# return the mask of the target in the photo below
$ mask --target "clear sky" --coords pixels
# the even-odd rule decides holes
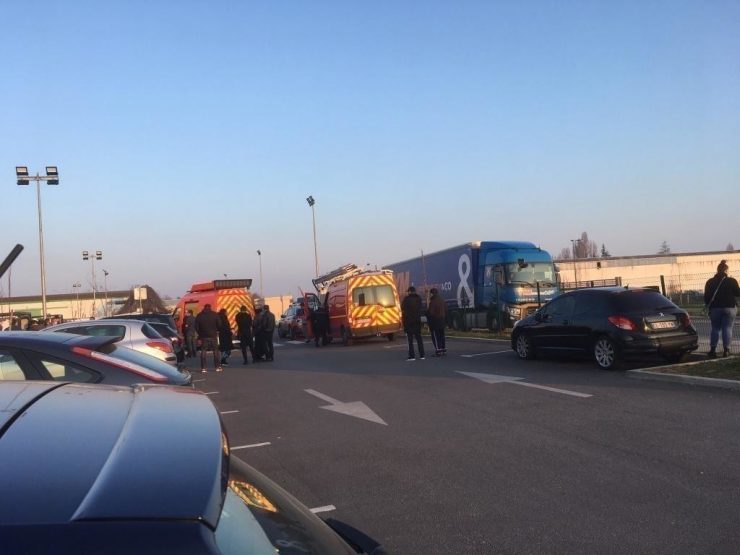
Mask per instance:
[[[32,172],[58,164],[62,184],[41,187],[48,294],[72,292],[75,281],[90,289],[91,266],[81,260],[81,250],[103,250],[98,277],[107,269],[109,290],[147,282],[163,295],[180,296],[191,283],[222,277],[253,277],[258,292],[260,248],[266,295],[293,294],[311,286],[314,264],[311,210],[304,199],[314,196],[320,269],[329,270],[349,262],[381,265],[473,240],[528,240],[556,254],[584,232],[614,255],[654,254],[666,240],[673,252],[721,250],[730,242],[740,249],[740,2],[732,1],[405,1],[355,2],[302,1],[0,0],[0,108],[1,259],[18,242],[26,247],[13,268],[12,295],[40,293],[36,188],[15,186],[14,166],[27,164]]]

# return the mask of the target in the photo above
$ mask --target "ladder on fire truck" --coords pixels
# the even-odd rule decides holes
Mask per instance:
[[[324,295],[328,289],[332,284],[362,273],[363,273],[363,269],[354,264],[347,264],[324,275],[318,277],[312,280],[314,286],[320,295]]]

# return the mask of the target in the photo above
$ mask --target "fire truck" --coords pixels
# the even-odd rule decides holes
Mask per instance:
[[[193,310],[194,315],[198,314],[206,304],[210,304],[213,311],[218,313],[223,307],[227,312],[229,321],[232,329],[236,329],[235,317],[241,306],[246,306],[253,318],[255,313],[253,296],[249,291],[252,281],[251,279],[218,279],[212,281],[193,284],[188,292],[180,298],[174,310],[173,315],[179,330],[182,330],[184,319],[188,310]]]
[[[320,305],[327,311],[329,319],[329,338],[340,338],[343,345],[348,345],[355,339],[385,336],[390,341],[402,330],[400,300],[392,272],[388,270],[365,270],[353,264],[348,264],[311,281],[319,294],[305,293],[303,299],[304,309],[311,310]]]

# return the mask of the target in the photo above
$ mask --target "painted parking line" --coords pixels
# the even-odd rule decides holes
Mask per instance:
[[[217,391],[214,391],[210,392],[204,392],[205,395],[214,395],[220,393]]]
[[[245,449],[255,448],[260,447],[267,446],[271,445],[271,442],[262,442],[264,443],[251,444],[247,445],[235,446],[231,446],[230,449],[231,451]]]
[[[524,381],[526,379],[521,377],[469,372],[458,371],[460,374],[492,384],[505,383],[509,383],[548,391],[567,395],[582,398],[589,398],[593,395],[535,384]]]
[[[238,410],[232,410],[228,411],[223,411],[219,413],[222,415],[238,413],[240,411]]]
[[[461,357],[466,358],[472,358],[481,356],[485,356],[495,354],[499,354],[511,352],[510,350],[503,350],[501,351],[493,351],[480,353],[470,354],[466,354],[460,355]]]
[[[396,345],[384,346],[384,349],[406,348],[407,348],[407,345],[403,344],[400,344]]]
[[[316,513],[328,512],[336,510],[336,507],[333,505],[325,505],[327,506],[323,506],[309,509],[311,513],[317,514]]]
[[[511,383],[522,386],[540,389],[553,392],[572,396],[582,398],[589,398],[593,395],[583,393],[560,389],[542,385],[534,384],[522,381],[512,381]]]
[[[196,379],[192,380],[192,383],[204,382],[207,380],[204,378],[200,379]]]

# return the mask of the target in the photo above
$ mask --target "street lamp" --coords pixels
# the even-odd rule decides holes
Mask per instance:
[[[88,259],[91,261],[92,273],[92,281],[93,299],[91,315],[94,319],[96,311],[96,294],[97,286],[96,282],[95,265],[95,260],[102,260],[102,251],[98,250],[93,255],[87,251],[82,251],[82,257],[83,261],[87,261]]]
[[[574,276],[575,288],[578,288],[577,271],[576,257],[577,258],[576,244],[580,242],[582,240],[580,239],[571,239],[572,245],[573,256]]]
[[[107,316],[109,315],[109,305],[108,296],[107,277],[109,274],[108,270],[103,269],[104,277],[105,302],[104,315]]]
[[[307,196],[306,200],[312,211],[313,227],[314,250],[315,252],[315,269],[316,277],[319,277],[319,268],[317,250],[316,232],[315,215],[315,208],[314,210],[315,201],[312,196]]]
[[[37,202],[39,237],[40,269],[41,281],[42,315],[43,320],[47,317],[46,290],[45,272],[44,249],[40,185],[40,181],[44,181],[49,185],[59,185],[58,167],[54,166],[46,166],[46,176],[41,176],[37,171],[36,175],[29,175],[28,167],[24,166],[16,166],[17,185],[24,186],[29,185],[31,181],[35,181],[37,188]]]
[[[259,265],[260,285],[260,297],[264,298],[263,293],[263,288],[262,271],[261,252],[258,248],[257,252],[259,259]]]

